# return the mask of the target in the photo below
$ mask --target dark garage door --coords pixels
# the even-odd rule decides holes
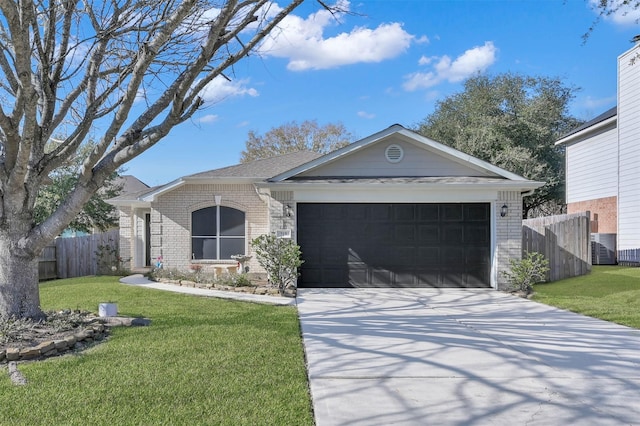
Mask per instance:
[[[488,203],[406,204],[367,204],[355,203],[343,204],[297,203],[297,238],[305,261],[301,268],[299,287],[488,287],[490,266],[490,207]]]

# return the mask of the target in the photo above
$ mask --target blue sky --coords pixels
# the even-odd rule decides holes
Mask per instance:
[[[182,176],[238,163],[248,132],[252,130],[260,134],[291,121],[317,120],[320,125],[340,122],[359,139],[396,123],[411,127],[433,112],[437,101],[461,90],[465,79],[479,72],[491,74],[511,72],[535,76],[561,77],[566,84],[580,88],[571,106],[572,115],[587,120],[616,104],[617,56],[632,47],[630,39],[640,32],[635,13],[610,17],[598,24],[586,43],[581,39],[596,17],[588,0],[475,1],[427,0],[370,0],[343,2],[352,13],[334,18],[319,10],[316,1],[308,0],[282,26],[279,37],[266,43],[260,55],[254,55],[236,66],[230,82],[222,80],[211,86],[206,96],[209,102],[193,119],[177,127],[162,141],[125,166],[126,171],[152,186],[166,183]]]

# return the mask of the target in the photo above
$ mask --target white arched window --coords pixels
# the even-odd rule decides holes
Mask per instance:
[[[191,218],[192,252],[192,259],[226,260],[230,260],[232,255],[245,254],[245,213],[239,210],[222,206],[213,206],[194,211]]]

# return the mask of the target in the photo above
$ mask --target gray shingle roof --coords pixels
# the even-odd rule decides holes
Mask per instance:
[[[323,155],[310,151],[299,151],[241,164],[235,165],[189,175],[167,184],[129,193],[124,193],[109,200],[115,202],[139,201],[146,196],[171,185],[180,180],[184,181],[205,179],[244,178],[252,178],[258,180],[263,180],[279,174],[313,160]]]
[[[320,157],[322,154],[310,151],[299,151],[250,162],[212,170],[191,175],[185,176],[185,180],[194,179],[219,178],[262,178],[264,179],[272,177]]]
[[[613,117],[617,115],[617,107],[615,106],[578,127],[574,129],[562,136],[559,140],[566,138],[581,131],[591,127],[601,122]]]

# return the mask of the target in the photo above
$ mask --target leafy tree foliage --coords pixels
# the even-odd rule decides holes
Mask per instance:
[[[118,225],[118,219],[115,207],[103,201],[121,194],[122,186],[117,184],[118,173],[114,171],[105,181],[102,188],[91,196],[82,209],[71,221],[66,228],[90,233],[96,230],[103,232]],[[43,183],[39,190],[34,209],[34,223],[41,223],[55,211],[58,207],[69,195],[78,182],[78,164],[62,167],[53,171],[49,177],[49,181]]]
[[[416,131],[428,137],[532,180],[547,182],[544,186],[523,200],[523,214],[524,218],[540,215],[560,213],[564,205],[564,152],[562,148],[554,146],[555,140],[581,123],[568,114],[568,106],[576,90],[563,84],[561,80],[555,78],[533,77],[511,74],[503,74],[495,76],[479,75],[466,80],[463,91],[438,102],[435,111],[420,123]]]
[[[288,153],[307,150],[322,153],[327,153],[345,146],[352,142],[354,138],[352,134],[348,132],[342,123],[330,123],[324,126],[319,126],[316,120],[308,120],[299,124],[294,121],[271,129],[263,136],[257,134],[253,131],[249,132],[245,148],[242,152],[240,161],[244,163]]]

